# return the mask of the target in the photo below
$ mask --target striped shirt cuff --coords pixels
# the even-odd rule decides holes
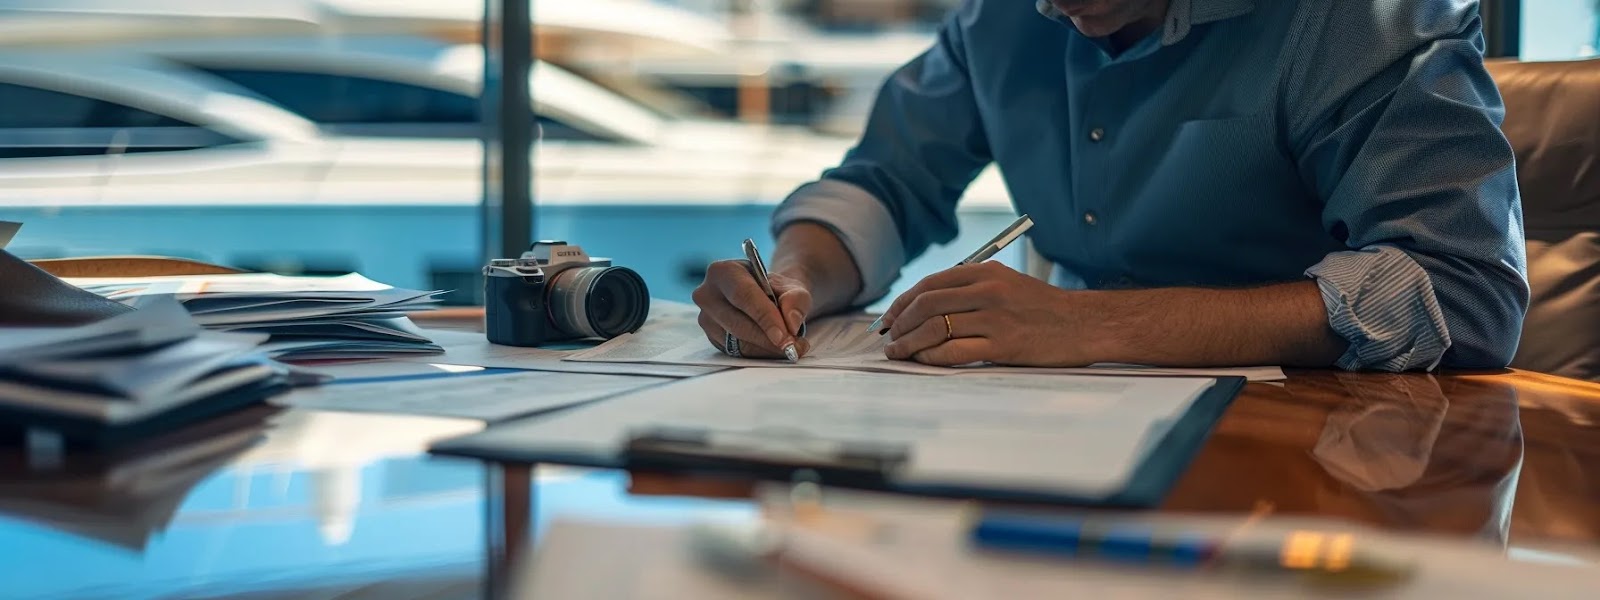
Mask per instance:
[[[886,295],[905,261],[905,253],[900,235],[892,216],[882,202],[862,188],[843,181],[824,179],[803,186],[790,195],[775,211],[772,222],[774,237],[786,227],[797,222],[814,222],[829,228],[838,236],[853,259],[862,279],[862,290],[852,304],[863,307]]]
[[[1357,251],[1332,253],[1305,273],[1317,280],[1332,329],[1351,344],[1345,354],[1338,359],[1337,366],[1349,370],[1367,369],[1396,372],[1419,369],[1435,369],[1452,342],[1429,275],[1417,262],[1402,250],[1392,246],[1376,245]]]

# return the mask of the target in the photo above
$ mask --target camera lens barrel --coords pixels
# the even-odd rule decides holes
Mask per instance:
[[[636,272],[628,268],[611,266],[607,267],[591,266],[564,270],[555,275],[550,284],[548,304],[552,323],[560,330],[575,337],[608,339],[640,330],[648,316],[650,299],[648,289],[642,277]]]

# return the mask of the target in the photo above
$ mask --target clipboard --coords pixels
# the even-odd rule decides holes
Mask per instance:
[[[994,501],[1074,505],[1113,508],[1151,508],[1159,505],[1192,461],[1223,414],[1248,380],[1242,377],[1221,377],[1200,395],[1148,450],[1122,489],[1105,495],[1086,495],[957,483],[934,485],[897,480],[895,470],[907,460],[907,449],[889,444],[802,444],[803,440],[772,441],[772,432],[705,431],[691,427],[647,428],[617,433],[623,437],[569,445],[547,443],[520,431],[539,426],[537,417],[494,425],[483,432],[440,442],[429,449],[433,454],[519,464],[547,463],[594,468],[607,468],[782,481],[809,480],[825,485],[928,496]]]

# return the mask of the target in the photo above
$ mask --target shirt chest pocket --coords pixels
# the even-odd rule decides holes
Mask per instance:
[[[1249,116],[1219,119],[1192,120],[1179,123],[1166,158],[1173,163],[1195,165],[1195,170],[1189,174],[1197,186],[1209,181],[1220,181],[1243,178],[1253,181],[1265,174],[1293,169],[1293,165],[1278,142],[1275,125],[1270,115],[1259,113]]]
[[[1276,125],[1269,113],[1243,117],[1187,121],[1175,125],[1146,175],[1137,206],[1123,216],[1130,227],[1123,242],[1138,263],[1168,265],[1182,269],[1216,269],[1217,252],[1197,252],[1197,249],[1249,249],[1259,251],[1276,246],[1279,239],[1317,223],[1315,203],[1308,202],[1294,161],[1278,142]]]
[[[1242,117],[1185,121],[1178,124],[1149,177],[1149,191],[1173,205],[1166,207],[1173,212],[1217,215],[1215,211],[1260,210],[1260,205],[1292,202],[1302,188],[1296,166],[1278,140],[1275,122],[1268,113]]]

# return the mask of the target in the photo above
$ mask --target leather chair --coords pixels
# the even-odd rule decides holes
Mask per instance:
[[[1525,217],[1532,298],[1514,367],[1600,382],[1600,58],[1580,61],[1554,62],[1491,61],[1488,68],[1501,90],[1506,106],[1504,130],[1514,148]]]

